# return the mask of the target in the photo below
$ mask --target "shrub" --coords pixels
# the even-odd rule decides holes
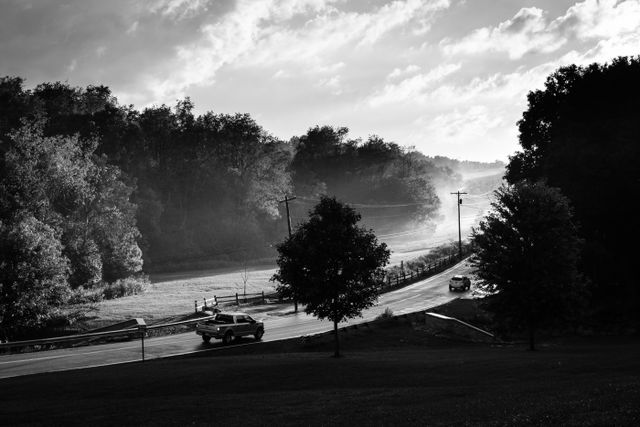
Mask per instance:
[[[382,313],[376,317],[376,320],[388,320],[392,318],[393,318],[393,311],[388,307],[386,307],[383,313]]]
[[[106,284],[103,289],[103,293],[104,299],[112,299],[134,295],[144,292],[145,288],[150,284],[148,276],[144,275],[140,275],[116,280],[115,282]]]
[[[89,304],[101,302],[103,300],[104,296],[103,288],[99,285],[92,288],[86,289],[82,287],[74,290],[68,303],[72,305],[83,304]]]

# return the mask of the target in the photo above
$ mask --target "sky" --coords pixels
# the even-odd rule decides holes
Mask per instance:
[[[506,161],[518,148],[516,123],[527,106],[526,94],[543,86],[547,76],[562,65],[611,61],[616,56],[640,54],[640,0],[392,0],[37,0],[0,0],[0,76],[22,76],[29,89],[42,82],[65,81],[74,86],[108,85],[121,104],[132,104],[138,109],[161,104],[173,105],[188,95],[195,104],[196,113],[250,113],[265,130],[284,140],[304,134],[309,127],[319,125],[348,126],[352,138],[376,135],[431,156],[442,155],[465,160]]]

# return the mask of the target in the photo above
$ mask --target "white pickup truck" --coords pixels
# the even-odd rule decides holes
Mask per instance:
[[[203,341],[208,343],[212,338],[221,339],[224,344],[229,344],[234,338],[253,335],[256,340],[260,340],[264,334],[264,324],[251,318],[250,316],[244,313],[217,313],[215,317],[204,322],[196,324],[196,333],[202,337]]]

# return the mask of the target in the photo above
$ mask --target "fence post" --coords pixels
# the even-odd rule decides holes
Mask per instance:
[[[238,294],[236,291],[235,297],[236,301],[236,305],[239,305],[239,301]]]
[[[218,305],[217,297],[218,296],[214,295],[214,299],[215,305]]]
[[[404,270],[403,271],[402,273],[403,277],[403,282],[406,281],[406,274]]]
[[[203,307],[203,311],[207,309],[207,303],[206,298],[203,298],[203,303],[204,301]]]
[[[265,301],[265,296],[264,291],[263,289],[261,293],[262,295],[262,302],[264,305]]]
[[[141,348],[142,362],[146,361],[145,360],[145,351],[144,340],[146,333],[147,327],[146,322],[145,324],[143,320],[142,323],[138,325],[138,331],[140,332],[141,338]]]
[[[196,314],[198,312],[197,307],[197,300],[194,300],[194,310]]]

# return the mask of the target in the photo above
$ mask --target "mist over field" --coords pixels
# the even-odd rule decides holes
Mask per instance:
[[[386,236],[381,234],[380,240],[388,244],[393,251],[390,263],[397,264],[402,260],[406,261],[428,253],[431,249],[447,243],[458,243],[458,221],[457,198],[455,194],[450,194],[457,191],[469,193],[461,196],[462,202],[460,206],[460,220],[462,241],[466,241],[470,236],[472,227],[476,226],[489,209],[493,193],[503,181],[504,167],[498,168],[489,166],[486,170],[470,171],[463,169],[457,170],[461,177],[459,186],[455,187],[444,184],[436,188],[436,193],[441,203],[437,214],[434,219],[421,224],[412,224],[400,232]]]

